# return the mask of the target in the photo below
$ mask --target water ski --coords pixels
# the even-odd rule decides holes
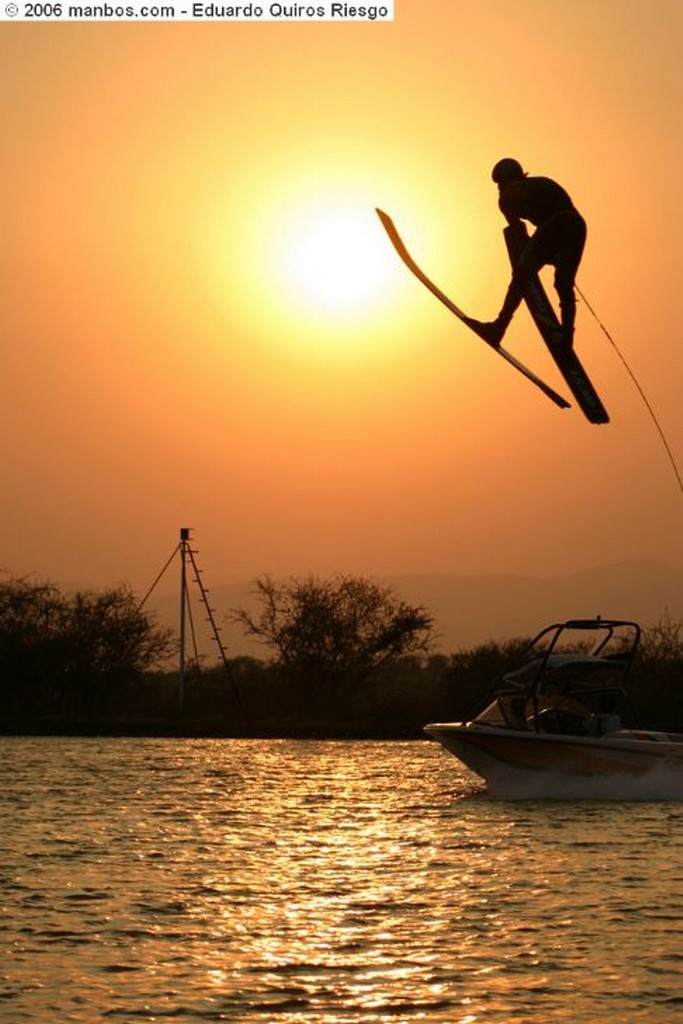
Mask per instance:
[[[376,209],[378,216],[401,260],[432,294],[437,298],[462,322],[466,325],[480,338],[477,328],[477,322],[468,317],[448,296],[429,279],[410,255],[391,218],[382,210]],[[569,403],[534,373],[511,354],[501,347],[493,347],[487,342],[489,348],[498,354],[538,388],[560,408],[569,408]]]
[[[534,275],[528,282],[524,297],[527,306],[535,323],[545,342],[552,357],[585,416],[593,424],[609,423],[609,417],[586,372],[573,349],[562,343],[560,322],[538,275]],[[529,240],[529,236],[525,225],[521,221],[516,224],[507,226],[504,230],[504,236],[511,264],[515,265]]]

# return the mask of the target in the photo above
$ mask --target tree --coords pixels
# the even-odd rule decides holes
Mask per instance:
[[[432,637],[433,619],[424,608],[411,606],[400,600],[392,591],[364,578],[338,575],[326,580],[312,577],[277,583],[267,576],[256,581],[255,590],[261,605],[258,615],[243,609],[233,609],[233,619],[245,629],[246,634],[270,646],[274,652],[274,665],[286,679],[305,686],[309,684],[336,694],[346,692],[366,680],[381,667],[410,653],[428,650]]]
[[[171,631],[159,628],[138,606],[132,593],[124,586],[99,592],[80,592],[66,597],[55,585],[22,579],[0,581],[0,674],[7,701],[25,703],[37,688],[52,702],[66,695],[82,698],[97,692],[99,685],[138,679],[142,672],[165,661],[174,646]]]
[[[683,621],[672,619],[669,612],[665,609],[664,615],[653,625],[644,629],[640,650],[642,660],[667,665],[674,665],[679,667],[683,659]]]
[[[146,670],[167,660],[176,647],[171,630],[160,628],[140,609],[134,596],[128,588],[119,587],[97,592],[78,592],[66,601],[63,611],[63,636],[68,654],[63,667],[75,682],[82,684],[94,679],[136,677]]]
[[[654,728],[676,731],[683,729],[683,689],[681,685],[681,672],[683,668],[683,622],[673,619],[666,609],[658,622],[644,629],[640,647],[640,653],[629,681],[629,690],[642,724]]]
[[[50,681],[54,664],[61,646],[60,638],[63,600],[57,588],[48,583],[30,582],[25,579],[10,579],[0,583],[0,679],[5,696],[14,695],[28,685],[35,687],[44,685]]]

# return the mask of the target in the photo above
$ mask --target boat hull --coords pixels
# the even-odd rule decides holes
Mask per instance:
[[[490,795],[506,798],[530,797],[618,799],[683,799],[683,735],[622,730],[609,736],[589,737],[528,732],[475,724],[435,723],[427,726],[425,732],[440,743],[486,782]]]

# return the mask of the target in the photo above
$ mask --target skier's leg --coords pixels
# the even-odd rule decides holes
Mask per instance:
[[[495,347],[499,347],[512,318],[523,298],[529,278],[538,273],[541,267],[548,261],[539,242],[538,231],[528,242],[513,269],[512,276],[500,311],[496,319],[490,322],[468,321],[478,335]]]
[[[586,225],[578,213],[566,227],[566,234],[555,261],[555,276],[554,281],[559,300],[562,330],[562,343],[572,348],[576,313],[575,280],[586,240]]]
[[[526,246],[513,270],[512,277],[501,309],[494,323],[500,328],[502,338],[513,316],[523,299],[529,279],[537,274],[546,261],[534,234]]]

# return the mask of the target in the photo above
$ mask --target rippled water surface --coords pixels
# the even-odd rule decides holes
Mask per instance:
[[[554,1022],[558,1021],[667,1022],[683,1018],[683,804],[496,803],[481,794],[472,777],[438,746],[426,743],[0,738],[0,827],[2,902],[0,933],[0,1022],[142,1021],[347,1022]]]

